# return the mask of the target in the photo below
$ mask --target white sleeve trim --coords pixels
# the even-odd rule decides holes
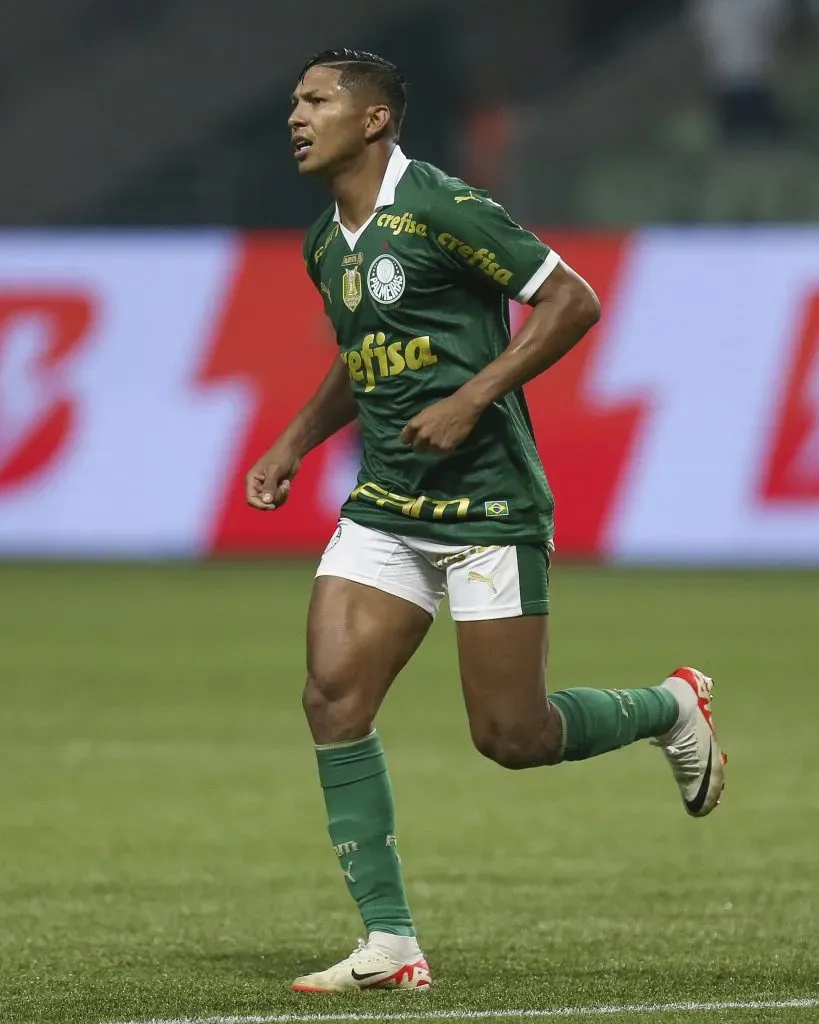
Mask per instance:
[[[515,300],[521,303],[528,303],[540,286],[551,274],[561,261],[560,256],[552,249],[543,263],[521,290]]]

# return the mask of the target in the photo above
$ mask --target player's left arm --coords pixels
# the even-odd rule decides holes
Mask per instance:
[[[444,190],[436,204],[433,243],[453,273],[470,276],[486,287],[533,306],[532,312],[504,352],[451,395],[413,416],[402,432],[402,440],[417,450],[448,454],[466,439],[484,410],[511,391],[516,390],[550,367],[575,346],[600,317],[600,304],[592,288],[544,243],[512,221],[503,209],[483,195],[462,190],[466,200]]]
[[[519,388],[549,368],[573,348],[598,321],[601,313],[599,301],[591,286],[561,260],[531,298],[532,312],[504,352],[458,390],[462,400],[476,409],[478,414],[502,396]]]

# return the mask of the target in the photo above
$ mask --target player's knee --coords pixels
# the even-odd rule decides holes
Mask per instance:
[[[473,740],[477,750],[485,757],[511,771],[557,764],[560,759],[559,744],[554,743],[548,734],[541,732],[532,735],[525,730],[505,729],[492,726],[473,733]]]
[[[558,753],[550,748],[540,745],[535,747],[502,741],[491,749],[487,756],[501,767],[513,771],[558,764]]]
[[[339,676],[309,674],[302,694],[302,704],[309,725],[318,742],[339,742],[364,735],[372,723],[373,711],[352,683]]]

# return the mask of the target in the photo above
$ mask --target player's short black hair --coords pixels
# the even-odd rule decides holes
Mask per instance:
[[[346,89],[367,88],[379,95],[390,110],[395,137],[399,135],[407,105],[406,80],[396,65],[384,58],[368,51],[345,48],[324,50],[314,55],[304,66],[299,76],[300,82],[308,70],[316,66],[327,66],[340,69],[339,86]]]

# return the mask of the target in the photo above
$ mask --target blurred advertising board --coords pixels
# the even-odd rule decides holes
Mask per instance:
[[[300,237],[291,234],[143,233],[9,233],[0,235],[0,555],[72,557],[194,557],[212,554],[317,553],[332,533],[339,504],[352,485],[358,453],[355,429],[346,430],[307,458],[285,509],[265,516],[244,506],[243,474],[311,394],[335,353],[322,306],[303,269]],[[540,234],[599,291],[605,313],[600,325],[568,358],[527,388],[540,451],[557,498],[557,553],[627,562],[754,564],[819,564],[819,229],[644,230],[625,236]],[[518,322],[527,310],[513,307]]]

